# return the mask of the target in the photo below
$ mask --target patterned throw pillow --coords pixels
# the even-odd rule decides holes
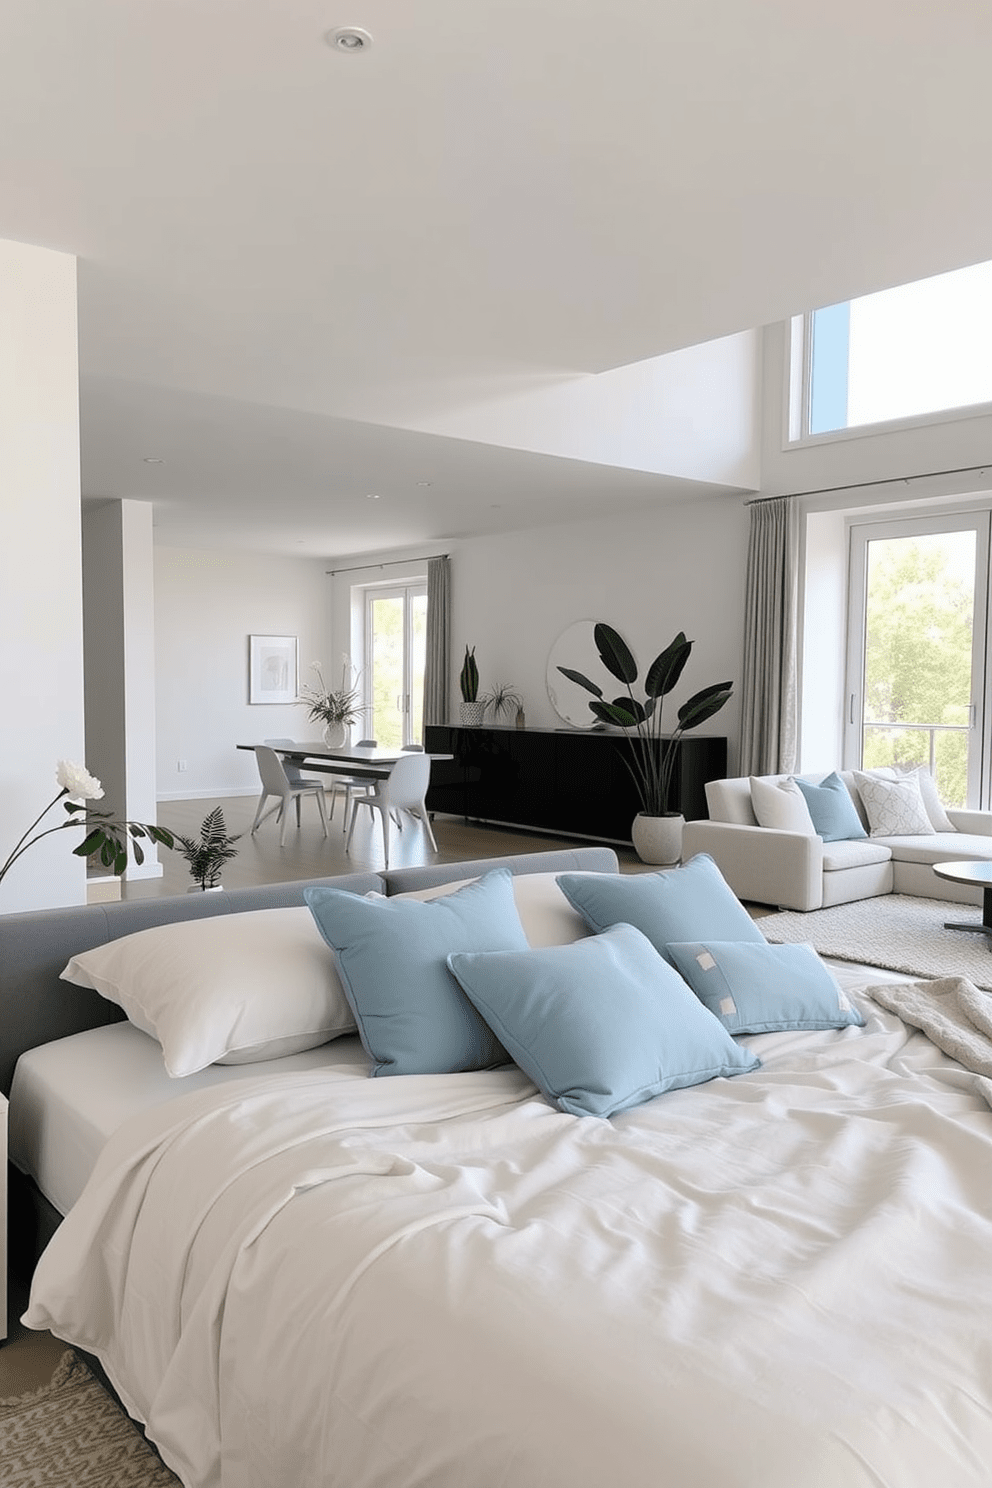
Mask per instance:
[[[935,835],[934,827],[925,808],[916,774],[904,775],[894,780],[887,780],[872,774],[854,771],[856,784],[867,814],[871,837]]]

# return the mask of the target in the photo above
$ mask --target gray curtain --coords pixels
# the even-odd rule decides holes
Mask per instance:
[[[426,656],[424,686],[424,725],[445,725],[449,724],[450,564],[447,555],[429,559],[427,582],[427,619]]]
[[[740,767],[741,775],[760,775],[787,772],[795,768],[797,752],[797,648],[798,514],[796,498],[791,496],[758,501],[751,505],[746,578]]]

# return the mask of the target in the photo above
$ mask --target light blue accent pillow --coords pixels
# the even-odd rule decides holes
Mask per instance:
[[[651,942],[661,955],[671,962],[667,949],[668,942],[692,939],[751,940],[765,944],[761,931],[730,888],[713,859],[707,854],[696,855],[680,868],[643,874],[560,874],[556,880],[568,900],[596,932],[622,922],[635,925]]]
[[[514,902],[511,873],[500,868],[449,895],[428,901],[365,897],[328,887],[305,888],[304,897],[322,935],[335,954],[342,983],[375,1075],[446,1073],[487,1068],[507,1062],[507,1054],[461,990],[446,966],[446,957],[453,951],[526,951],[528,944]]]
[[[624,923],[597,936],[568,945],[505,953],[453,953],[447,964],[504,1047],[550,1102],[573,1115],[605,1117],[646,1101],[663,1092],[758,1068],[759,1061],[735,1042],[640,931]]]
[[[864,1021],[829,970],[809,944],[765,944],[700,941],[670,944],[669,950],[679,971],[698,997],[732,1034],[760,1033],[773,1031],[839,1028],[849,1025],[863,1026]]]
[[[797,777],[792,777],[806,800],[815,832],[824,842],[865,838],[867,834],[861,822],[849,792],[837,773],[832,771],[818,786]]]

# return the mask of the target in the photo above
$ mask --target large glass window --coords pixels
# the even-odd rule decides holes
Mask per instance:
[[[801,418],[793,418],[793,437],[801,438],[992,403],[992,262],[987,262],[815,310],[804,319],[803,375],[794,389],[801,402]]]
[[[989,516],[983,513],[955,517],[899,521],[852,527],[849,644],[848,762],[870,768],[886,765],[927,764],[932,770],[942,799],[949,805],[977,804],[988,787],[983,771],[986,680],[985,618],[988,587]]]
[[[368,736],[374,737],[381,746],[395,748],[423,742],[423,688],[426,653],[426,584],[416,583],[389,588],[371,588],[367,591],[365,624],[366,652],[365,687],[370,725]]]

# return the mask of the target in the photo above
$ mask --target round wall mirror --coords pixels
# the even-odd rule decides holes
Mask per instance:
[[[594,641],[594,620],[581,620],[572,623],[559,635],[551,648],[547,662],[546,685],[549,700],[556,714],[567,724],[573,727],[587,729],[597,726],[601,727],[589,707],[593,695],[560,673],[558,666],[566,666],[581,673],[602,686],[604,669]]]

